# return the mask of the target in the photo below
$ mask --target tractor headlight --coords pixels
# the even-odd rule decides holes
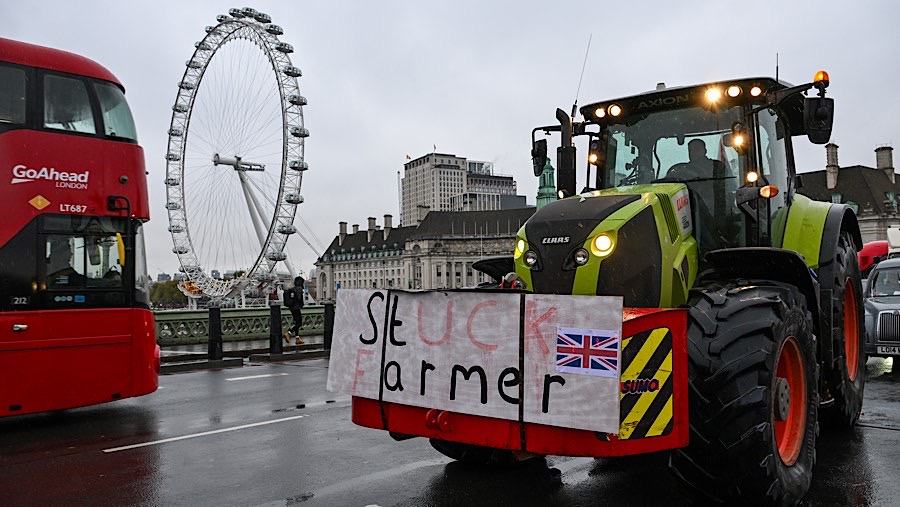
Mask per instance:
[[[600,257],[604,257],[611,254],[615,247],[615,240],[609,233],[601,233],[591,241],[591,250],[594,255]]]
[[[524,261],[527,266],[531,267],[535,267],[538,261],[538,255],[533,251],[530,250],[524,253]]]
[[[526,248],[526,242],[522,239],[517,239],[516,246],[514,252],[514,258],[519,259],[523,254]]]

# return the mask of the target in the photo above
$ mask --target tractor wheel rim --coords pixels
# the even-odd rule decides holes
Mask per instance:
[[[799,456],[804,439],[807,415],[807,397],[806,368],[798,341],[795,336],[789,336],[785,340],[778,355],[778,360],[776,368],[776,377],[783,380],[774,382],[772,387],[773,421],[775,440],[780,457],[786,465],[793,465]],[[777,385],[786,383],[789,390],[790,395],[785,417],[779,417],[777,408],[778,398],[778,392],[784,389],[776,389]]]
[[[859,327],[857,301],[855,289],[849,278],[845,281],[844,294],[844,324],[843,328],[844,334],[844,355],[849,379],[854,382],[858,374],[859,364]]]

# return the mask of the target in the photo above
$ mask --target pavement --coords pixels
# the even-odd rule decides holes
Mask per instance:
[[[169,345],[161,347],[161,374],[166,374],[207,369],[232,368],[255,362],[271,362],[314,359],[328,357],[328,352],[324,347],[324,335],[302,336],[304,343],[300,345],[281,342],[282,352],[274,353],[271,349],[269,340],[222,341],[223,359],[210,360],[208,354],[208,343],[187,345]]]

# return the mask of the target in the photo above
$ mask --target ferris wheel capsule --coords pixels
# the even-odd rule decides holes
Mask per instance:
[[[285,196],[284,201],[290,204],[296,205],[301,204],[305,201],[302,195],[292,193]]]
[[[301,77],[302,73],[299,68],[292,65],[289,65],[282,68],[282,71],[287,75],[291,77]]]
[[[307,100],[304,96],[300,95],[288,95],[288,100],[292,105],[299,106],[303,106],[307,105]]]

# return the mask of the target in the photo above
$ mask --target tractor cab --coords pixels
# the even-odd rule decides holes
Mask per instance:
[[[795,190],[791,135],[806,134],[813,143],[824,144],[830,136],[834,101],[824,98],[829,76],[821,71],[812,83],[794,86],[769,78],[751,78],[685,87],[667,88],[661,83],[652,92],[589,104],[580,109],[584,122],[576,122],[561,110],[556,110],[560,126],[540,127],[533,130],[533,155],[536,175],[543,169],[546,153],[546,139],[534,139],[537,131],[561,133],[561,145],[557,151],[558,174],[557,189],[560,198],[590,192],[654,193],[656,183],[684,183],[689,191],[691,228],[701,253],[723,248],[780,245],[784,217]],[[583,190],[576,192],[576,158],[573,137],[586,136],[588,149]],[[818,97],[805,97],[803,91],[818,89]]]

